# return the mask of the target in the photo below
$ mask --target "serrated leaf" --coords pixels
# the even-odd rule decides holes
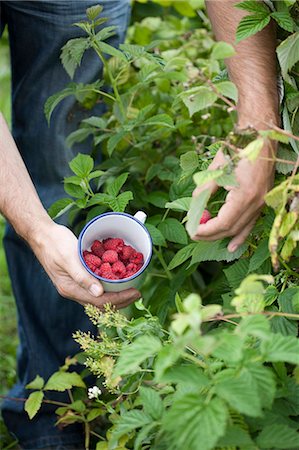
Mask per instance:
[[[226,42],[216,42],[213,47],[211,55],[212,60],[213,59],[220,59],[220,60],[228,58],[234,55],[235,55],[235,51],[232,45],[231,45]]]
[[[225,278],[226,277],[231,288],[234,290],[238,287],[245,277],[247,273],[248,269],[248,265],[249,263],[247,259],[240,259],[240,260],[231,265],[224,269]]]
[[[101,415],[104,415],[104,413],[103,409],[96,409],[94,408],[90,410],[87,415],[87,421],[90,422],[94,420]]]
[[[283,77],[285,78],[288,72],[294,65],[299,59],[299,32],[295,32],[297,33],[292,34],[279,45],[276,50],[281,69]]]
[[[124,212],[129,202],[129,201],[133,199],[133,193],[130,191],[126,191],[122,193],[115,198],[112,198],[108,203],[111,209],[115,212]]]
[[[53,220],[59,217],[65,213],[72,208],[75,204],[75,203],[72,199],[68,198],[62,198],[53,203],[48,210],[48,213]]]
[[[160,349],[162,345],[160,340],[156,337],[151,335],[143,335],[145,336],[138,337],[133,343],[123,346],[118,360],[115,367],[114,376],[123,375],[134,373],[139,370],[139,365],[147,359],[147,358],[155,356]]]
[[[272,369],[266,367],[259,363],[253,363],[248,365],[246,369],[250,372],[250,374],[253,378],[257,384],[258,389],[258,393],[263,408],[271,409],[274,399],[276,391],[276,383],[274,374]]]
[[[126,172],[120,175],[112,182],[107,186],[107,193],[112,196],[116,197],[119,193],[121,189],[127,180],[129,174],[130,173]]]
[[[188,245],[179,250],[175,255],[169,264],[168,268],[171,270],[185,262],[188,258],[190,258],[194,250],[197,245],[196,243],[192,243]]]
[[[226,430],[225,434],[217,443],[217,448],[229,448],[231,447],[235,448],[236,446],[241,449],[249,449],[254,448],[254,443],[251,438],[248,432],[239,426],[237,425],[229,425]]]
[[[51,118],[51,116],[56,106],[65,98],[71,95],[74,95],[76,91],[76,84],[74,83],[69,83],[66,88],[53,95],[49,97],[45,103],[44,108],[44,112],[49,125],[49,123]]]
[[[138,410],[130,410],[132,411],[127,411],[122,415],[119,418],[116,422],[114,426],[114,430],[112,431],[113,435],[118,438],[126,434],[127,434],[136,429],[144,426],[148,424],[152,421],[152,418],[146,414],[142,411]]]
[[[258,246],[250,260],[248,271],[248,272],[252,272],[257,270],[270,256],[270,254],[268,246],[268,238],[266,238],[259,242]]]
[[[66,141],[66,145],[71,148],[75,143],[82,142],[89,136],[92,134],[93,134],[93,130],[90,128],[84,127],[76,130],[68,135]]]
[[[257,14],[249,15],[242,18],[237,28],[236,37],[236,42],[239,43],[240,41],[253,35],[260,31],[268,25],[270,21],[270,15],[265,16],[259,13]]]
[[[72,160],[69,164],[70,167],[73,172],[78,176],[82,178],[88,177],[88,176],[93,169],[94,165],[94,163],[93,159],[90,155],[78,153],[78,155],[74,158]]]
[[[113,197],[107,194],[103,193],[100,193],[96,194],[89,200],[87,205],[88,207],[96,205],[109,205],[110,201],[113,200]]]
[[[237,102],[238,98],[238,91],[236,86],[233,82],[229,81],[222,81],[215,84],[216,89],[223,95]]]
[[[215,389],[217,394],[224,400],[234,409],[241,413],[245,414],[251,417],[257,417],[262,413],[260,399],[257,384],[250,372],[246,370],[237,371],[233,369],[225,369],[217,374],[215,378],[216,382]]]
[[[180,156],[180,165],[181,169],[185,172],[191,173],[195,171],[198,167],[199,163],[199,159],[198,154],[194,151],[189,151]]]
[[[94,37],[94,40],[98,42],[103,41],[108,39],[116,34],[117,26],[111,25],[113,26],[107,26],[99,31],[98,31]]]
[[[165,344],[161,349],[159,352],[155,361],[154,370],[155,368],[155,377],[156,381],[161,382],[163,382],[163,378],[162,378],[166,370],[173,366],[176,361],[180,358],[180,351],[179,353],[176,347],[175,347],[171,344]]]
[[[112,56],[113,56],[122,60],[127,61],[126,57],[125,56],[121,51],[110,45],[106,43],[101,41],[97,41],[97,45],[102,53]]]
[[[264,340],[268,338],[270,331],[270,324],[266,317],[261,315],[252,315],[243,318],[235,331],[243,336],[254,336],[260,339]]]
[[[75,386],[78,387],[86,387],[86,386],[80,375],[75,372],[64,372],[60,371],[62,372],[55,372],[49,379],[46,384],[44,388],[45,390],[64,391],[68,389],[70,389]]]
[[[146,200],[150,203],[160,208],[164,209],[165,207],[166,202],[169,200],[169,196],[166,192],[160,191],[154,191],[156,192],[151,192],[151,193],[147,195]]]
[[[212,351],[213,356],[219,359],[230,363],[230,362],[234,363],[240,361],[243,355],[243,341],[240,336],[227,333],[223,332],[221,336],[221,341],[220,339],[215,347]]]
[[[147,228],[150,234],[154,245],[167,247],[166,246],[166,241],[163,235],[159,229],[153,225],[150,224],[146,224],[146,228]]]
[[[188,233],[191,238],[195,235],[200,222],[201,217],[210,197],[211,193],[210,189],[203,190],[198,196],[192,198],[189,211],[187,215],[187,221],[186,228]]]
[[[41,391],[37,391],[32,393],[31,393],[25,403],[25,407],[24,408],[28,415],[31,420],[35,415],[36,415],[40,408],[42,404],[42,401],[44,397],[44,393]]]
[[[107,151],[109,156],[111,156],[114,151],[119,143],[122,141],[125,136],[127,136],[127,132],[125,131],[121,131],[113,135],[108,139],[107,144]]]
[[[299,341],[296,336],[284,336],[278,333],[270,335],[267,341],[262,342],[261,347],[262,351],[264,355],[264,360],[268,362],[279,362],[279,361],[292,363],[293,364],[299,364]]]
[[[215,446],[218,439],[225,433],[226,423],[228,416],[228,411],[223,401],[218,398],[214,398],[205,404],[203,398],[195,393],[188,393],[179,397],[171,406],[167,411],[164,416],[162,428],[167,433],[167,437],[174,446],[170,448],[194,450],[198,450],[200,444],[200,450],[212,450]]]
[[[196,246],[194,250],[192,255],[192,259],[190,265],[198,263],[204,261],[225,261],[229,262],[239,258],[246,250],[249,244],[244,244],[238,248],[235,252],[228,252],[227,247],[222,244],[226,241],[218,240],[213,242],[205,241],[199,241]]]
[[[85,38],[81,37],[82,38],[77,38],[69,40],[62,48],[60,58],[63,66],[66,71],[70,77],[73,78],[75,70],[80,64],[84,53],[86,49],[90,47],[90,42],[89,38]]]
[[[178,211],[185,211],[187,212],[190,208],[192,198],[190,197],[185,197],[172,201],[174,202],[168,202],[165,204],[165,208],[167,208]]]
[[[186,231],[184,227],[177,219],[173,218],[168,218],[161,222],[158,226],[158,228],[161,232],[165,239],[171,242],[177,243],[180,244],[185,244],[185,246],[188,242]]]
[[[286,425],[280,424],[273,424],[265,427],[259,434],[256,441],[259,448],[264,449],[268,449],[272,448],[285,450],[288,449],[294,449],[299,447],[299,436],[298,432],[294,429]]]
[[[95,20],[100,14],[103,10],[103,7],[100,5],[95,5],[86,9],[86,14],[89,20]]]
[[[142,125],[153,126],[160,126],[168,128],[175,128],[173,121],[173,119],[167,114],[159,114],[146,119],[142,124]]]
[[[264,145],[264,139],[260,138],[258,138],[251,142],[244,148],[240,151],[240,156],[246,158],[250,161],[256,161]]]
[[[294,22],[289,12],[287,11],[277,11],[272,13],[271,12],[271,17],[277,22],[280,27],[290,32],[293,32],[294,26]]]
[[[44,379],[38,375],[37,375],[34,380],[29,383],[26,385],[26,389],[42,389],[44,385]]]
[[[235,7],[240,9],[248,11],[248,12],[266,14],[264,13],[269,13],[269,9],[267,7],[263,2],[259,2],[255,0],[245,0],[245,1],[235,4]]]
[[[204,109],[212,105],[216,102],[217,98],[218,98],[216,94],[207,87],[203,86],[199,86],[201,87],[196,87],[188,90],[179,95],[187,108],[188,108],[190,117],[192,117],[195,113]]]
[[[145,388],[146,387],[141,387],[139,391],[141,403],[146,414],[153,418],[155,420],[159,420],[161,417],[164,411],[163,403],[161,398],[158,392],[153,389],[149,387]]]

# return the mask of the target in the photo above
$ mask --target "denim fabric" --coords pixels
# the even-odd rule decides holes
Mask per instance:
[[[43,112],[44,103],[49,96],[64,88],[70,80],[63,68],[59,59],[61,47],[70,39],[84,34],[80,29],[70,25],[85,18],[85,9],[98,2],[94,0],[18,1],[0,1],[0,31],[7,23],[10,37],[12,72],[12,129],[13,135],[43,204],[47,207],[64,195],[62,180],[69,172],[68,163],[78,151],[89,152],[86,144],[76,145],[74,149],[66,148],[65,137],[77,128],[79,121],[92,114],[77,105],[73,97],[65,99],[55,110],[49,128]],[[17,304],[20,345],[18,351],[18,381],[8,396],[23,398],[29,395],[24,386],[38,374],[46,379],[63,364],[66,356],[73,355],[79,350],[72,338],[72,333],[78,329],[94,331],[81,306],[73,302],[60,297],[29,248],[8,224],[4,242],[13,289]],[[28,418],[22,402],[6,400],[2,408],[3,418],[10,432],[17,437],[22,448],[34,450],[49,447],[60,449],[72,444],[81,444],[83,435],[81,427],[73,425],[60,430],[54,426],[55,419],[54,408],[47,405],[31,422]],[[108,25],[117,25],[117,35],[110,39],[111,44],[117,46],[124,38],[129,16],[129,0],[100,0],[104,8],[103,15],[110,18]],[[100,76],[101,66],[93,51],[88,51],[83,58],[82,64],[75,74],[74,81],[89,83],[95,81]],[[93,113],[100,114],[104,109],[100,103]],[[51,398],[63,399],[63,394],[51,394]]]

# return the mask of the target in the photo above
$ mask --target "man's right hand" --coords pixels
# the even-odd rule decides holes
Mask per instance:
[[[102,309],[106,303],[110,303],[118,309],[123,308],[138,299],[142,295],[135,289],[130,289],[117,293],[104,293],[103,287],[99,281],[86,271],[80,260],[77,252],[78,242],[74,234],[66,227],[49,221],[46,225],[35,231],[34,236],[30,239],[29,244],[52,281],[60,295],[69,299],[74,300],[83,305],[92,304]]]

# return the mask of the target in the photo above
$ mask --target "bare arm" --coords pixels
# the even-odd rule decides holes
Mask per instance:
[[[16,231],[29,244],[61,295],[77,301],[82,304],[91,303],[99,307],[108,301],[119,307],[124,307],[140,296],[137,290],[131,289],[118,294],[103,294],[103,289],[101,283],[89,274],[83,267],[77,255],[77,240],[74,234],[66,227],[59,225],[52,221],[43,207],[20,155],[3,117],[0,112],[0,211],[5,215]]]
[[[275,47],[276,43],[274,26],[271,22],[265,29],[253,36],[235,45],[235,36],[238,23],[246,13],[234,7],[235,0],[210,0],[206,2],[208,12],[216,38],[229,43],[235,46],[236,55],[226,61],[230,78],[237,86],[239,95],[237,107],[238,117],[238,127],[245,128],[251,126],[257,129],[269,129],[270,124],[279,124],[276,62]],[[225,203],[216,217],[205,224],[199,226],[194,240],[214,240],[229,236],[233,237],[227,249],[234,252],[245,240],[253,227],[263,205],[264,196],[271,187],[273,182],[274,168],[274,161],[267,161],[262,158],[273,158],[275,146],[270,144],[263,148],[259,158],[254,164],[244,159],[240,161],[236,169],[236,175],[240,186],[232,188],[226,188],[229,192]],[[218,152],[210,167],[214,169],[224,164],[224,158],[222,152]],[[209,187],[214,192],[218,189],[217,183],[213,182],[205,186],[195,190],[194,195]]]

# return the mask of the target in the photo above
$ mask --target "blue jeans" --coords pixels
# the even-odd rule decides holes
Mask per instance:
[[[85,18],[85,9],[98,2],[89,0],[0,1],[0,33],[7,23],[10,38],[12,73],[12,133],[43,204],[47,207],[64,195],[62,179],[69,174],[68,162],[79,152],[88,152],[88,145],[76,145],[72,150],[65,145],[65,137],[76,129],[81,120],[91,115],[90,111],[83,110],[72,97],[66,99],[55,109],[49,128],[43,112],[44,103],[49,96],[64,88],[70,80],[62,66],[59,57],[61,47],[70,39],[85,34],[78,28],[70,25]],[[94,331],[80,304],[61,298],[27,245],[17,235],[9,224],[4,241],[10,275],[17,306],[20,343],[18,351],[18,382],[9,393],[9,397],[25,398],[29,395],[24,386],[38,374],[46,379],[63,364],[66,356],[74,355],[79,349],[71,334],[78,329]],[[54,426],[56,418],[54,413],[55,407],[44,407],[31,422],[28,418],[22,402],[7,400],[3,403],[2,414],[9,431],[18,439],[22,448],[34,450],[51,446],[60,450],[67,447],[74,448],[83,442],[82,426],[72,425],[60,430]],[[124,38],[129,16],[129,0],[100,0],[104,8],[103,15],[110,18],[108,25],[117,25],[117,33],[109,42],[116,47]],[[102,68],[96,55],[90,49],[84,56],[80,67],[75,73],[74,81],[89,83],[99,78]],[[102,114],[103,106],[99,103],[92,114]],[[51,398],[62,399],[64,394],[53,394]]]

